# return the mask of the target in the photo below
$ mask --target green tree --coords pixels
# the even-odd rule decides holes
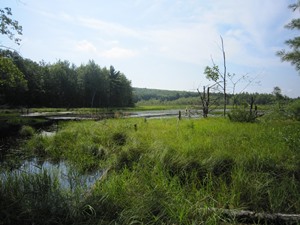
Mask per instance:
[[[284,96],[282,93],[281,89],[277,86],[275,87],[274,88],[272,93],[275,97],[275,100],[277,109],[275,110],[278,110],[282,112],[284,112],[285,111],[284,106],[286,106],[288,102],[288,97]]]
[[[112,66],[110,66],[109,75],[109,106],[118,106],[121,94],[120,89],[121,84],[120,77],[120,71],[116,71],[114,67]]]
[[[286,61],[289,62],[296,67],[296,69],[300,74],[300,36],[295,37],[295,38],[285,41],[285,44],[291,49],[290,51],[282,50],[277,52],[277,55],[280,56],[282,61]],[[285,28],[293,30],[300,30],[300,18],[295,19],[291,20],[291,22],[286,25]],[[295,11],[300,8],[300,0],[298,0],[297,3],[289,5],[289,8]]]
[[[275,88],[274,86],[273,92],[272,92],[274,96],[275,96],[277,101],[283,100],[284,98],[283,94],[282,96],[282,92],[280,88],[281,87],[276,86]]]
[[[78,77],[79,75],[78,85],[81,91],[81,93],[83,97],[83,104],[86,106],[94,107],[99,106],[106,106],[108,97],[107,98],[108,82],[106,77],[109,75],[106,73],[105,69],[101,69],[99,65],[98,65],[92,60],[90,60],[87,65],[81,65],[78,69]]]
[[[36,106],[41,105],[43,100],[42,98],[44,94],[44,88],[43,79],[42,66],[41,66],[37,63],[32,61],[32,60],[21,57],[18,53],[14,51],[14,52],[8,50],[4,50],[0,52],[2,52],[3,56],[10,58],[16,67],[24,74],[24,78],[27,82],[28,89],[27,89],[25,93],[20,93],[18,100],[20,102],[24,105],[32,107],[32,106]]]
[[[17,99],[17,94],[27,89],[27,82],[25,79],[24,75],[13,62],[12,59],[5,57],[0,55],[0,102],[5,104],[9,103],[16,104],[20,104],[20,103]]]
[[[18,21],[12,19],[11,17],[12,15],[11,8],[7,7],[3,9],[0,9],[0,32],[3,36],[4,35],[8,36],[9,39],[14,41],[15,43],[19,45],[21,40],[19,37],[16,37],[16,33],[18,35],[22,35],[22,26],[19,25]],[[0,47],[5,47],[3,46],[2,46]]]
[[[27,84],[21,71],[14,64],[11,58],[7,57],[1,50],[0,55],[0,96],[1,100],[5,101],[6,104],[8,100],[11,103],[18,104],[22,103],[17,101],[21,99],[17,95],[22,93],[18,92],[27,89]],[[0,8],[0,34],[6,36],[17,44],[19,45],[21,40],[17,35],[22,35],[22,26],[19,25],[18,21],[11,19],[12,14],[11,9],[12,8],[7,7],[3,8]],[[4,46],[0,43],[0,48],[8,48]]]
[[[44,78],[45,78],[45,90],[47,97],[47,105],[55,107],[68,107],[75,106],[76,99],[77,93],[76,94],[77,86],[76,88],[77,80],[77,76],[75,72],[75,66],[67,61],[60,61],[59,61],[52,65],[47,65],[48,69],[47,74]]]
[[[119,105],[122,106],[133,106],[133,98],[132,91],[131,80],[130,82],[122,72],[120,75],[120,84],[121,82],[120,89],[120,93],[121,93],[119,97]]]

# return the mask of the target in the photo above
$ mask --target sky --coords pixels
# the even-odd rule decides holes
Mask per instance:
[[[108,67],[112,64],[115,69],[122,72],[132,83],[133,87],[188,91],[195,91],[200,87],[211,84],[205,77],[204,72],[205,66],[212,66],[213,61],[223,72],[223,62],[220,35],[223,39],[226,56],[227,73],[234,74],[233,82],[228,80],[228,92],[232,93],[235,81],[235,93],[248,92],[271,93],[276,85],[280,87],[283,94],[292,97],[300,97],[300,75],[290,63],[281,61],[276,52],[282,49],[288,49],[284,42],[300,34],[296,31],[289,30],[283,27],[292,19],[300,16],[299,11],[293,12],[287,7],[297,0],[158,0],[39,0],[0,0],[1,8],[8,7],[12,8],[13,18],[19,21],[23,28],[22,42],[19,47],[5,37],[1,35],[0,44],[16,49],[24,57],[37,62],[44,61],[52,64],[60,60],[66,60],[79,66],[93,60],[101,67]],[[237,82],[243,76],[248,77]]]

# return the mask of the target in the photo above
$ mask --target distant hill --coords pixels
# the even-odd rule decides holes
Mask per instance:
[[[156,103],[171,104],[187,104],[189,105],[200,104],[200,98],[198,93],[196,92],[181,91],[167,90],[155,89],[141,88],[133,87],[133,102],[136,103],[140,102],[156,104]],[[254,96],[255,104],[265,105],[266,104],[272,104],[276,102],[276,98],[274,94],[258,93],[253,93],[243,92],[245,93],[234,94],[236,95],[228,94],[228,103],[232,105],[234,101],[238,105],[246,103]],[[221,93],[211,93],[210,96],[212,104],[222,104],[223,98]],[[290,99],[286,96],[283,97],[287,101]]]
[[[199,93],[195,92],[179,91],[170,90],[152,89],[144,88],[140,88],[134,87],[133,90],[133,100],[135,103],[141,101],[155,100],[166,101],[172,101],[176,100],[180,98],[197,97]]]

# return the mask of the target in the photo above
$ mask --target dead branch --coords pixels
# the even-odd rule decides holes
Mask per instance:
[[[203,208],[204,211],[208,213],[218,213],[224,220],[229,219],[227,220],[232,220],[245,224],[262,224],[283,225],[295,225],[300,224],[300,214],[292,214],[276,213],[256,212],[248,210],[229,209],[215,208]],[[107,176],[111,168],[107,168],[107,169],[103,171],[103,175],[98,179],[101,183]],[[89,196],[94,187],[93,185],[92,188],[87,192],[87,196]]]
[[[300,214],[293,214],[273,213],[275,214],[267,213],[259,213],[251,211],[245,210],[223,209],[209,208],[208,211],[220,213],[224,218],[233,219],[238,222],[246,223],[251,224],[255,223],[266,224],[279,224],[277,225],[287,224],[291,225],[298,224],[300,223]]]

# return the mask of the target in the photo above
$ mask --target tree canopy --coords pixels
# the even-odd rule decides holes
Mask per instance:
[[[289,62],[296,67],[296,69],[300,74],[300,36],[295,37],[295,38],[285,41],[285,44],[291,49],[290,51],[282,50],[277,52],[277,55],[281,57],[282,61],[286,61]],[[286,25],[285,28],[293,30],[300,30],[300,18],[295,18],[297,19],[292,19],[291,22]],[[295,11],[300,9],[300,0],[298,0],[297,3],[289,5],[289,8]]]
[[[17,44],[19,45],[21,40],[19,37],[16,37],[16,33],[18,35],[22,35],[22,27],[23,26],[19,25],[18,21],[12,19],[11,17],[12,15],[11,8],[7,7],[3,8],[5,9],[0,9],[0,33],[3,35],[9,36],[7,37],[12,40]]]
[[[102,68],[91,59],[87,64],[83,64],[78,67],[68,61],[64,61],[58,60],[56,63],[48,64],[44,62],[36,63],[29,59],[25,59],[15,52],[0,50],[0,59],[1,76],[0,91],[0,104],[15,106],[40,107],[117,107],[130,106],[133,104],[131,83],[122,72],[118,71],[112,66],[108,69],[105,67]]]

